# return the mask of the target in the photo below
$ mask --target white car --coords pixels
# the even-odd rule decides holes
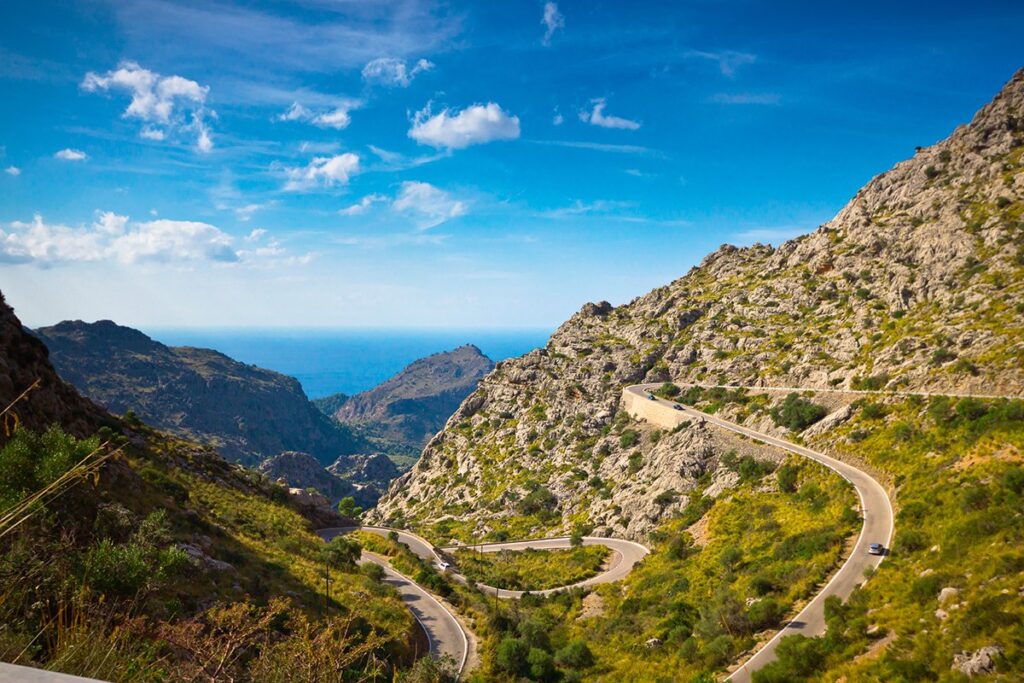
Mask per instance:
[[[885,555],[885,549],[883,545],[879,543],[872,543],[869,547],[868,552],[872,555]]]
[[[438,568],[443,572],[446,572],[450,567],[450,563],[441,561],[437,563]]]

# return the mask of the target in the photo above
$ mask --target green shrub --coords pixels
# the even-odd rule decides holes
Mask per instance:
[[[524,639],[511,637],[506,637],[498,643],[495,655],[495,664],[500,670],[513,675],[523,675],[527,672],[528,664],[527,658],[531,650]]]
[[[776,472],[776,476],[779,487],[783,492],[792,493],[796,491],[799,471],[797,466],[787,464],[780,467]]]
[[[783,403],[771,409],[770,414],[776,425],[783,426],[792,431],[797,432],[802,431],[824,417],[828,413],[824,407],[802,398],[795,392],[788,395]]]
[[[639,438],[639,434],[636,430],[628,429],[621,433],[619,443],[622,448],[629,448],[636,444]]]

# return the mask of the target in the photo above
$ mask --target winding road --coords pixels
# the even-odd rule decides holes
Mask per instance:
[[[827,597],[836,596],[845,601],[856,587],[866,580],[868,571],[876,568],[884,560],[884,555],[869,555],[868,550],[871,543],[881,543],[888,549],[894,530],[894,514],[887,492],[873,477],[853,466],[808,448],[748,428],[716,416],[670,401],[650,396],[660,385],[649,384],[631,386],[624,389],[624,399],[629,410],[663,426],[674,426],[686,420],[698,419],[768,445],[811,459],[831,469],[853,485],[859,496],[863,525],[850,556],[818,594],[811,599],[799,613],[726,679],[740,683],[751,681],[751,673],[776,659],[776,648],[781,638],[792,635],[817,636],[825,633],[824,604]],[[761,387],[764,392],[773,388]]]
[[[886,490],[867,473],[830,456],[681,404],[652,396],[659,384],[641,384],[623,388],[623,402],[628,413],[664,428],[672,428],[685,421],[695,419],[815,461],[831,469],[853,485],[859,496],[863,525],[850,555],[821,590],[779,631],[725,679],[737,683],[749,683],[752,673],[774,660],[779,640],[790,635],[819,636],[825,632],[824,603],[831,595],[845,600],[884,559],[884,555],[870,555],[867,548],[878,542],[888,549],[894,530],[893,510]],[[392,568],[384,558],[364,551],[361,562],[373,562],[384,567],[387,583],[393,586],[426,632],[432,657],[449,656],[457,663],[460,675],[464,671],[469,651],[469,636],[454,614],[425,589]],[[425,539],[408,531],[368,526],[325,529],[318,532],[326,541],[340,534],[360,530],[386,537],[393,534],[417,556],[436,567],[445,561],[445,554],[457,550],[472,550],[480,552],[499,552],[503,550],[558,549],[571,547],[570,537],[451,546],[438,549]],[[602,545],[615,552],[611,562],[601,573],[572,585],[530,592],[537,595],[548,595],[573,588],[614,582],[623,579],[650,551],[642,545],[622,538],[583,537],[583,545]],[[528,592],[476,584],[485,593],[508,599],[520,598]],[[760,387],[728,387],[767,391],[805,391],[799,388]],[[468,584],[470,580],[455,571],[447,571],[452,579]],[[860,391],[840,393],[893,393]],[[714,385],[684,385],[709,388]]]

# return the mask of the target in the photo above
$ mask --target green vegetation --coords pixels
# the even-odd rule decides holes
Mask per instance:
[[[826,408],[801,397],[796,393],[790,393],[781,404],[772,408],[770,414],[776,425],[785,427],[794,432],[800,432],[821,419],[827,414]]]
[[[120,447],[120,451],[103,450],[107,457],[96,474],[34,504],[20,523],[0,525],[0,659],[113,681],[221,680],[266,681],[336,681],[339,677],[387,682],[414,657],[409,645],[414,623],[396,595],[376,578],[353,570],[359,547],[344,540],[325,545],[309,531],[309,523],[288,506],[287,491],[190,444],[166,438],[138,424],[133,441],[106,429],[101,438],[78,440],[55,427],[40,435],[18,428],[0,449],[0,499],[5,510],[56,480],[96,450],[101,439]]]
[[[886,399],[883,419],[864,410],[847,424],[819,439],[833,448],[868,463],[898,481],[896,534],[892,555],[845,606],[832,601],[827,610],[828,632],[822,639],[787,638],[779,646],[779,661],[754,676],[756,683],[809,680],[962,680],[950,671],[954,654],[993,645],[1003,649],[997,662],[998,680],[1018,680],[1024,673],[1024,605],[1019,598],[1024,567],[1024,418],[1024,401],[912,397]],[[946,587],[955,589],[955,596],[940,605],[938,595]],[[871,648],[875,655],[862,657]]]
[[[574,547],[570,549],[544,550],[501,551],[492,553],[479,553],[469,549],[456,551],[454,555],[459,571],[472,581],[503,589],[533,591],[568,585],[587,579],[599,573],[609,553],[607,547],[596,545]]]
[[[654,535],[653,551],[622,583],[602,585],[593,590],[604,607],[584,617],[582,589],[546,597],[528,596],[517,603],[482,603],[488,635],[484,644],[484,667],[478,679],[503,681],[652,680],[690,680],[721,667],[754,642],[759,632],[780,625],[796,601],[813,593],[839,560],[845,540],[859,528],[854,492],[832,472],[794,456],[779,469],[792,478],[792,492],[772,493],[758,490],[774,465],[728,453],[725,459],[747,474],[738,488],[716,500],[696,496]],[[687,529],[700,519],[706,531],[701,545],[696,544]]]

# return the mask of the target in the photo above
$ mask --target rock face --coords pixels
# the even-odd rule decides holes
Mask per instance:
[[[320,462],[307,453],[287,451],[267,459],[259,465],[258,470],[273,480],[282,481],[291,487],[304,490],[312,488],[324,496],[331,505],[335,505],[346,496],[356,496],[357,490],[353,484],[338,477],[326,470]],[[363,504],[372,503],[364,500]]]
[[[415,361],[394,376],[371,390],[349,397],[332,414],[341,423],[365,427],[374,436],[404,445],[410,450],[418,453],[441,428],[462,402],[476,387],[480,379],[493,369],[494,363],[475,346],[466,345],[447,352],[435,354]],[[335,396],[321,400],[325,406],[337,401]]]
[[[496,518],[527,514],[520,500],[542,487],[550,514],[535,527],[567,529],[580,518],[617,533],[642,534],[658,516],[685,502],[701,472],[715,468],[718,447],[698,424],[656,437],[650,428],[630,423],[620,412],[619,397],[623,385],[670,380],[776,386],[940,389],[945,391],[1014,394],[1024,388],[1024,77],[1023,70],[966,126],[870,181],[833,219],[812,233],[774,247],[722,247],[681,278],[620,307],[590,303],[558,329],[545,348],[498,364],[427,447],[415,468],[397,480],[370,516],[375,522],[400,521],[419,526],[452,519],[484,529]],[[658,508],[652,501],[669,488],[681,494],[677,503]]]
[[[62,425],[65,430],[80,437],[90,436],[101,426],[115,424],[116,420],[100,407],[79,395],[74,388],[59,377],[49,362],[47,347],[25,329],[0,294],[0,409],[5,408],[38,380],[38,386],[12,407],[5,419],[5,427],[11,427],[18,423],[36,431],[44,430],[54,423]]]
[[[375,505],[378,499],[384,494],[392,480],[399,476],[399,470],[393,461],[384,453],[370,453],[342,457],[326,469],[329,473],[350,483],[355,487],[355,501],[365,508]]]
[[[993,672],[995,668],[995,660],[1002,652],[1002,648],[997,646],[987,646],[973,652],[964,652],[954,655],[952,670],[957,671],[970,677]]]
[[[188,347],[168,347],[135,330],[107,321],[92,323],[71,321],[34,331],[49,349],[51,361],[59,374],[85,395],[118,415],[132,409],[147,424],[189,439],[214,445],[225,457],[252,466],[267,457],[289,450],[307,452],[325,465],[358,448],[359,440],[346,429],[333,423],[310,403],[296,379],[233,360],[217,351]]]

